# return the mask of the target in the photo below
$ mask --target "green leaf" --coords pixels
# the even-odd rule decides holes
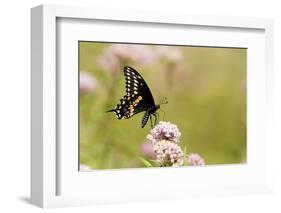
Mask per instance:
[[[151,163],[147,160],[143,158],[139,157],[139,158],[146,167],[153,167]]]

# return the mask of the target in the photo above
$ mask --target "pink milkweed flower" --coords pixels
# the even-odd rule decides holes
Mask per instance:
[[[131,59],[142,65],[147,65],[152,64],[155,58],[155,56],[153,52],[149,47],[142,45],[130,45],[129,47],[129,51]]]
[[[204,160],[201,156],[196,153],[191,153],[188,157],[188,163],[192,166],[201,166],[205,165],[205,161]]]
[[[98,62],[102,68],[113,73],[117,71],[119,71],[121,64],[129,60],[137,63],[141,65],[147,65],[151,64],[154,60],[155,59],[155,55],[151,48],[145,45],[127,44],[114,44],[109,47],[105,49],[105,50],[99,58],[98,56]]]
[[[152,63],[154,58],[154,56],[153,51],[149,47],[145,45],[127,44],[114,44],[116,45],[112,45],[111,49],[112,53],[122,60],[131,60],[136,62],[142,65],[147,65]]]
[[[148,141],[153,144],[160,140],[168,140],[175,143],[178,143],[180,138],[181,134],[177,126],[178,125],[173,124],[169,122],[160,121],[150,132],[147,136]]]
[[[150,142],[149,144],[146,140],[146,142],[142,143],[140,147],[141,153],[146,157],[148,157],[152,159],[155,159],[155,154],[153,148],[153,146]]]
[[[97,84],[95,78],[89,74],[90,73],[84,71],[80,71],[80,92],[86,93],[90,93],[94,91],[96,88]]]
[[[97,58],[97,63],[105,70],[111,73],[115,73],[119,71],[120,67],[120,61],[118,57],[112,53],[111,49],[108,49],[104,51],[104,53]]]
[[[86,171],[92,171],[92,169],[88,166],[84,164],[80,164],[79,167],[79,171],[83,171],[81,172]]]
[[[180,146],[177,144],[170,141],[164,140],[160,140],[162,141],[157,141],[153,146],[154,151],[156,155],[156,159],[161,165],[162,166],[179,166],[183,165],[184,159],[184,154]]]
[[[182,52],[179,48],[170,46],[157,46],[155,50],[157,56],[160,57],[165,58],[169,61],[173,63],[178,63],[182,58]]]

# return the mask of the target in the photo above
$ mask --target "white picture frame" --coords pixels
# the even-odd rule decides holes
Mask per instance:
[[[271,191],[271,175],[269,162],[264,159],[269,156],[263,150],[272,143],[267,133],[272,124],[270,114],[265,113],[271,110],[272,104],[271,100],[273,68],[273,21],[269,19],[246,18],[236,17],[223,17],[180,14],[164,14],[141,11],[127,11],[67,6],[42,5],[31,9],[31,54],[32,58],[31,93],[32,100],[31,110],[31,200],[33,204],[44,208],[51,207],[85,205],[122,202],[135,202],[147,200],[156,200],[173,199],[204,196],[263,193]],[[101,27],[107,22],[118,27],[125,23],[141,24],[144,30],[150,24],[168,29],[174,27],[192,27],[196,29],[211,31],[207,34],[214,39],[197,36],[198,40],[194,40],[193,45],[209,45],[228,46],[232,44],[236,46],[249,47],[248,62],[249,73],[247,83],[249,87],[248,96],[249,104],[248,108],[249,132],[248,161],[246,166],[240,165],[214,166],[201,168],[159,169],[135,169],[112,171],[98,171],[79,173],[74,164],[77,159],[75,145],[77,138],[67,144],[57,144],[60,132],[58,114],[59,103],[66,100],[57,95],[61,82],[57,76],[58,62],[58,50],[61,40],[59,33],[64,30],[69,35],[69,39],[65,39],[68,49],[72,49],[71,42],[83,37],[87,38],[87,27],[71,23],[75,20],[86,21],[90,24],[95,21],[99,21],[100,33],[99,40],[114,41],[109,37],[105,37],[106,28]],[[76,55],[62,48],[59,53],[71,58]],[[73,79],[64,84],[67,88],[78,88]],[[216,31],[223,37],[229,35],[231,42],[227,39],[221,39],[216,44]],[[144,36],[142,42],[157,42],[157,37],[149,38]],[[173,180],[178,180],[170,183],[162,179],[168,176]],[[121,42],[128,41],[128,37],[121,39],[120,35],[116,39]],[[143,179],[143,183],[136,184],[133,180]],[[74,124],[71,128],[77,127],[77,120],[73,119]],[[247,32],[240,37],[239,31]],[[75,134],[70,133],[69,137],[75,138]],[[185,181],[187,176],[192,185]],[[210,180],[204,180],[207,174]],[[173,41],[167,39],[166,44]],[[255,70],[255,78],[254,76],[251,70]],[[165,183],[165,189],[160,187]],[[251,141],[256,141],[255,147],[254,145]],[[180,43],[185,42],[178,38]],[[69,67],[76,65],[70,63]],[[222,181],[219,177],[225,177]],[[65,121],[60,121],[63,125]],[[255,96],[259,93],[260,97]]]

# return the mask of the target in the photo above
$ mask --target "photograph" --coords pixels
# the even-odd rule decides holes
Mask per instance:
[[[94,41],[78,41],[78,59],[79,98],[78,96],[79,136],[79,172],[106,169],[144,168],[153,167],[174,167],[243,164],[247,164],[247,48],[204,46],[195,46],[168,44],[117,43]]]

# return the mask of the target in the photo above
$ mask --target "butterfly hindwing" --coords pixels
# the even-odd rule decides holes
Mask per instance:
[[[142,96],[138,95],[134,95],[130,96],[131,95],[125,95],[121,100],[120,98],[120,103],[118,103],[115,109],[111,111],[114,111],[118,119],[127,119],[136,114],[142,111],[144,109],[136,107],[138,106],[138,105],[142,100]]]

